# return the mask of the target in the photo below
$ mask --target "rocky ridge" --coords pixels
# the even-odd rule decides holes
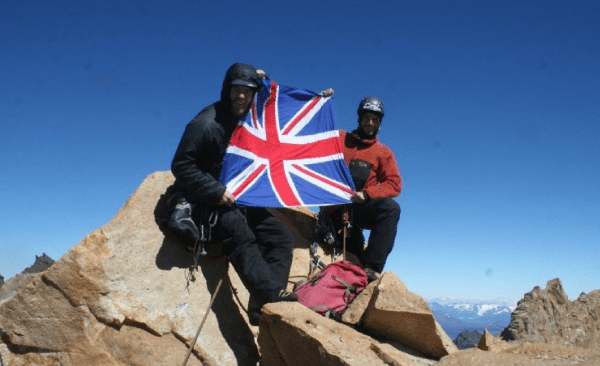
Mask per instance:
[[[14,296],[19,289],[31,281],[35,274],[42,272],[50,268],[55,261],[44,253],[42,256],[36,256],[35,262],[20,273],[4,282],[3,277],[0,275],[0,303],[5,299]]]
[[[45,253],[41,256],[37,256],[33,264],[22,271],[19,275],[26,274],[32,274],[42,272],[48,269],[55,261]],[[5,284],[4,278],[0,273],[0,287]],[[8,278],[7,282],[11,280],[13,278]]]
[[[45,253],[44,252],[42,256],[36,256],[34,263],[21,272],[22,273],[28,273],[32,274],[42,272],[46,270],[52,266],[55,262],[54,260]]]
[[[424,299],[410,291],[394,273],[388,272],[362,292],[344,315],[344,324],[323,317],[298,304],[269,304],[264,307],[259,327],[250,326],[245,311],[248,294],[237,275],[222,257],[202,257],[197,271],[191,272],[192,258],[178,240],[160,227],[159,216],[173,178],[169,172],[157,172],[147,178],[110,222],[87,236],[48,269],[40,273],[18,275],[22,285],[9,291],[0,287],[0,365],[62,365],[178,365],[182,362],[219,280],[225,279],[187,365],[255,365],[260,361],[262,365],[362,365],[367,362],[374,365],[525,365],[600,364],[600,353],[592,347],[585,348],[513,341],[509,342],[484,334],[482,347],[460,352],[437,323]],[[275,213],[296,238],[290,285],[307,276],[309,269],[308,248],[312,240],[313,213],[307,210],[282,210]],[[327,253],[320,250],[321,257],[328,261]]]
[[[598,349],[600,345],[600,289],[587,294],[583,293],[573,302],[569,301],[565,293],[560,279],[549,280],[544,290],[537,286],[530,292],[525,294],[522,300],[517,305],[511,316],[511,323],[501,334],[502,338],[510,341],[514,340],[532,342],[537,342]]]

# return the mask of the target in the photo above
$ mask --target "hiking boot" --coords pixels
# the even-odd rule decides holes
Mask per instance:
[[[195,244],[200,238],[200,232],[192,217],[192,205],[180,197],[180,199],[175,207],[167,225],[171,232],[175,234],[179,239],[185,242],[187,250],[193,252],[195,249]]]
[[[367,275],[368,282],[371,283],[379,279],[381,275],[381,274],[366,266],[365,271]]]
[[[248,308],[248,313],[249,323],[253,326],[258,326],[259,324],[260,318],[262,314],[260,309],[254,309],[250,308],[249,310]]]
[[[282,289],[279,294],[276,301],[279,302],[296,302],[298,301],[298,297],[295,293],[286,291],[287,290]]]

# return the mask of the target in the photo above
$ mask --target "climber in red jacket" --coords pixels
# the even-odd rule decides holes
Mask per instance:
[[[362,99],[358,108],[358,128],[351,132],[341,131],[341,136],[344,147],[344,155],[345,161],[348,165],[356,187],[356,192],[352,197],[353,202],[350,207],[349,214],[344,215],[343,221],[351,223],[352,229],[347,240],[347,250],[357,255],[367,272],[370,281],[377,279],[384,268],[387,258],[393,247],[396,235],[401,210],[399,205],[393,198],[400,195],[402,186],[402,179],[393,152],[379,141],[377,137],[384,114],[384,105],[381,99],[369,96]],[[364,246],[364,237],[361,229],[371,229],[366,250]]]

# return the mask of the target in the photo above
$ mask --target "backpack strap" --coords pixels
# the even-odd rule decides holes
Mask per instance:
[[[358,291],[356,287],[350,284],[336,276],[332,275],[332,278],[346,287],[346,290],[344,298],[347,302],[350,302],[352,293],[353,294],[358,295]]]
[[[316,312],[321,311],[323,311],[326,318],[335,319],[333,320],[341,321],[341,314],[328,307],[324,306],[316,306],[309,308],[312,310]]]

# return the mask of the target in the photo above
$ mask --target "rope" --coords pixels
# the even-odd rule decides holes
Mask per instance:
[[[186,357],[182,365],[182,366],[186,365],[190,357],[201,331],[211,309],[217,294],[221,286],[224,279],[227,275],[229,266],[227,261],[225,269],[223,276],[220,279],[213,294],[211,298],[207,309],[205,313],[201,323],[197,331],[194,339],[189,349]]]

